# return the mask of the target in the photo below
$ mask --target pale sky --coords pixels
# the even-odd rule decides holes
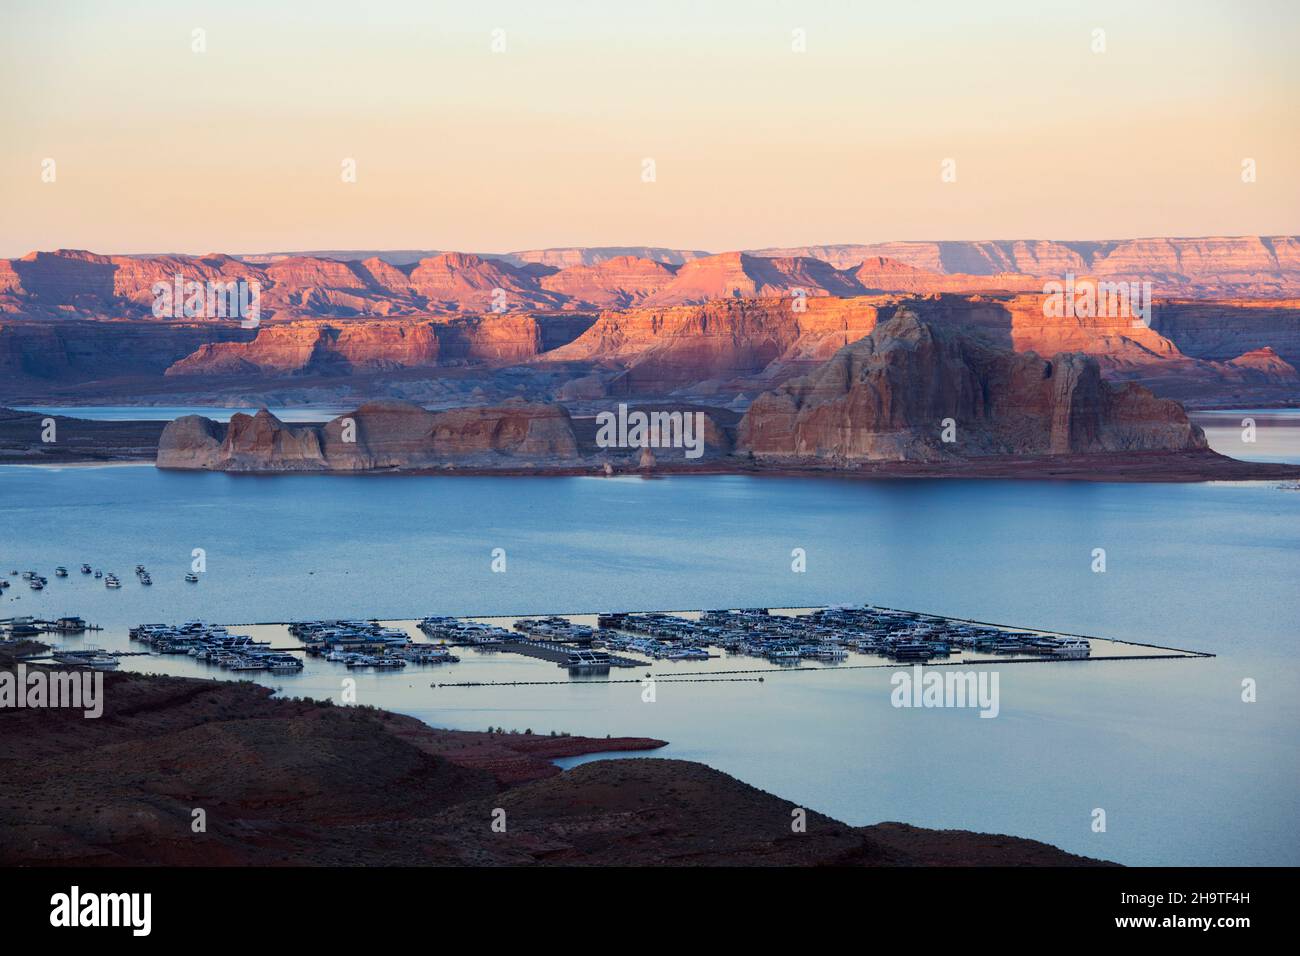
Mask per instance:
[[[596,0],[392,2],[382,0],[83,2],[5,0],[0,62],[5,100],[0,120],[0,256],[68,246],[108,253],[428,248],[497,251],[567,245],[659,245],[713,250],[899,239],[1100,238],[1300,233],[1300,3],[1256,2],[833,2]],[[956,182],[941,182],[943,160],[955,159]],[[1242,162],[1254,159],[1257,182],[1242,183]],[[206,52],[192,51],[194,29],[205,30]],[[342,181],[347,159],[356,160],[356,182]],[[494,29],[504,31],[505,52],[492,52]],[[796,29],[805,31],[806,53],[792,50]],[[642,181],[645,159],[654,160],[655,182]],[[1105,52],[1093,52],[1095,29],[1104,30]],[[54,182],[41,179],[52,158]]]

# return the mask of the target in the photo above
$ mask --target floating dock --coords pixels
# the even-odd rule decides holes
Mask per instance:
[[[570,673],[553,681],[480,680],[433,682],[432,687],[562,685],[580,677],[589,683],[625,683],[611,670],[644,668],[644,677],[682,681],[756,681],[780,673],[823,674],[833,671],[923,666],[989,666],[1005,664],[1189,659],[1214,657],[1209,653],[1157,644],[1022,627],[866,604],[819,607],[784,607],[644,612],[590,612],[565,614],[344,621],[264,622],[254,625],[281,654],[287,651],[273,627],[307,639],[308,654],[320,652],[311,634],[372,640],[377,635],[408,649],[470,647],[485,661],[495,654],[515,655],[553,663]]]

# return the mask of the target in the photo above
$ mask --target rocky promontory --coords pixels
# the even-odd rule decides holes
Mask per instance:
[[[479,468],[567,462],[577,457],[577,445],[567,409],[558,405],[509,401],[497,406],[462,408],[434,412],[404,401],[381,401],[364,404],[356,410],[323,424],[287,425],[264,408],[253,415],[235,414],[226,425],[201,416],[184,416],[168,424],[159,442],[157,466],[161,468],[215,470],[241,472],[357,472],[387,470],[427,470],[457,463]]]

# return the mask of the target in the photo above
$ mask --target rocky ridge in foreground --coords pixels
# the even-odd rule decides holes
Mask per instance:
[[[562,772],[550,761],[559,756],[659,748],[664,742],[641,738],[611,739],[437,730],[411,718],[379,710],[271,698],[271,690],[251,683],[114,673],[105,675],[103,718],[85,721],[80,711],[45,708],[0,711],[0,866],[501,865],[1099,865],[1037,841],[962,831],[936,831],[889,823],[857,829],[809,810],[806,833],[792,833],[792,804],[698,763],[666,759],[599,760]],[[195,806],[206,812],[206,833],[191,830]],[[506,811],[506,833],[491,828],[498,807]]]

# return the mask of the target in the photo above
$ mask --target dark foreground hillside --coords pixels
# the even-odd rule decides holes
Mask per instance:
[[[276,699],[258,684],[106,673],[104,716],[85,720],[80,711],[0,709],[0,865],[601,865],[1098,865],[1036,841],[960,831],[930,831],[892,822],[857,829],[809,811],[805,833],[791,832],[793,805],[701,764],[669,759],[602,759],[562,773],[550,760],[558,756],[658,748],[661,740],[605,739],[435,730],[409,717],[376,710]],[[206,814],[206,832],[192,832],[193,810]],[[492,829],[504,810],[505,833]]]

